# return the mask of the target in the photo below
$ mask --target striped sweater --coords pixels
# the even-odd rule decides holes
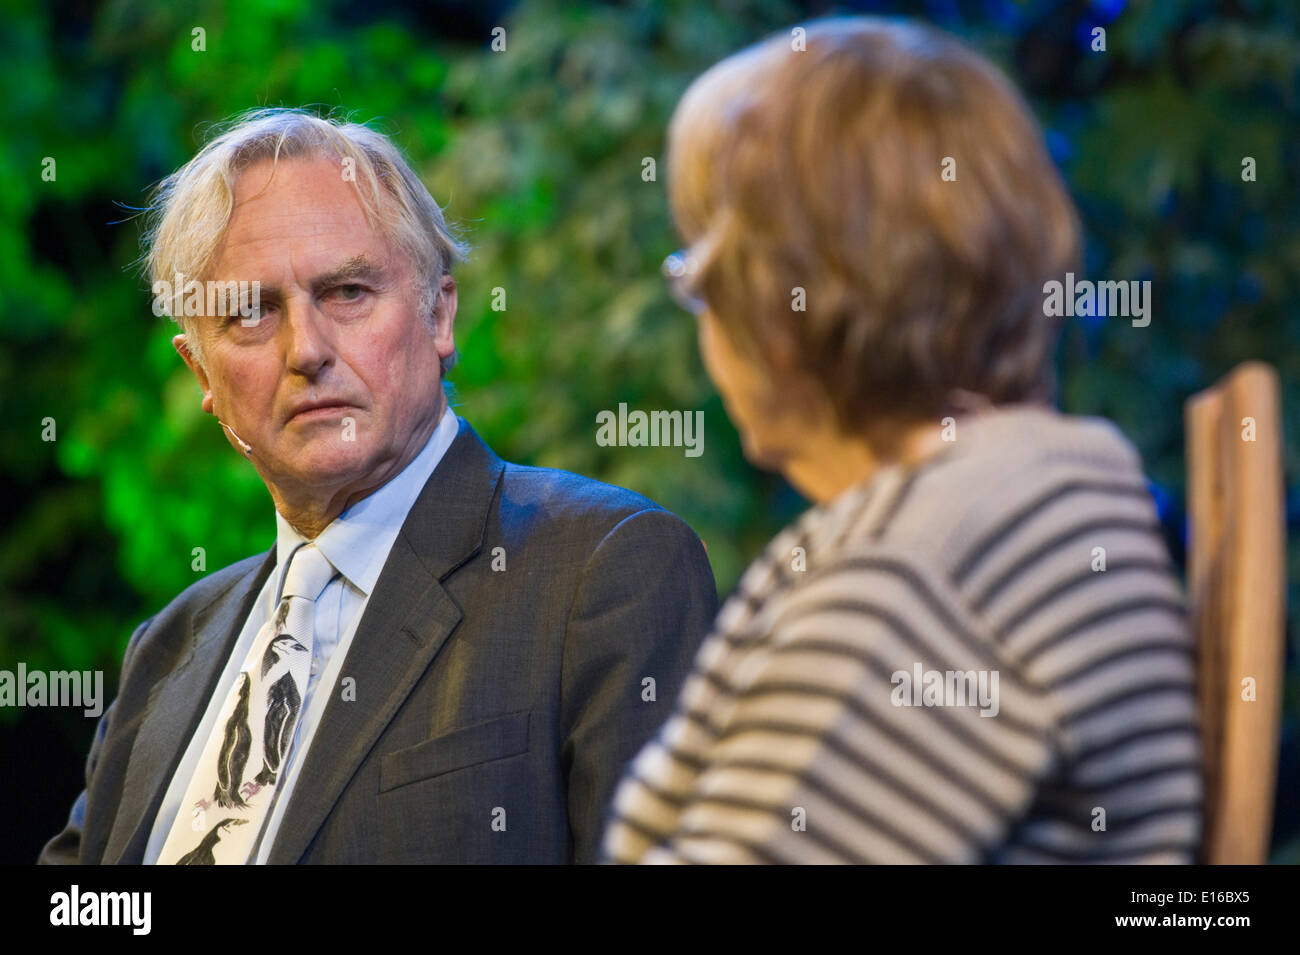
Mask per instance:
[[[1019,405],[958,421],[953,443],[913,469],[890,467],[809,512],[780,534],[744,575],[703,645],[673,714],[627,769],[611,807],[603,859],[616,862],[776,863],[1186,863],[1199,848],[1202,798],[1192,644],[1181,595],[1135,451],[1115,427],[1099,419],[1068,417],[1043,407]]]

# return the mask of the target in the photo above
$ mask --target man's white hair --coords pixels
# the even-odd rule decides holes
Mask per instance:
[[[430,324],[442,276],[448,274],[453,263],[464,259],[469,248],[450,231],[438,204],[389,138],[363,125],[321,117],[305,109],[266,108],[247,111],[220,127],[217,134],[188,162],[158,184],[149,206],[142,261],[150,282],[171,281],[175,275],[204,280],[232,215],[235,179],[248,166],[267,159],[272,162],[272,175],[279,159],[329,159],[348,169],[368,221],[410,260],[421,287],[419,310]],[[202,364],[203,357],[193,315],[173,316],[186,335],[191,354]],[[444,375],[456,361],[455,352],[441,363]]]

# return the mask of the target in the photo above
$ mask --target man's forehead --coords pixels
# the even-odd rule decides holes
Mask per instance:
[[[350,244],[331,248],[320,248],[277,254],[268,249],[262,256],[255,247],[230,249],[214,259],[212,270],[214,278],[238,277],[248,280],[259,280],[264,287],[278,288],[285,281],[318,284],[381,278],[400,266],[400,262],[385,247]]]
[[[261,270],[306,272],[305,279],[346,269],[375,271],[387,267],[392,259],[390,244],[375,230],[364,213],[352,182],[343,181],[338,165],[324,159],[279,161],[269,182],[270,161],[250,165],[235,181],[235,205],[224,235],[213,256],[214,272]]]
[[[249,164],[235,175],[233,183],[234,204],[237,211],[241,205],[264,203],[283,197],[286,193],[309,197],[319,197],[326,190],[332,199],[347,193],[352,199],[350,204],[361,208],[355,192],[356,186],[341,161],[322,156],[310,157],[282,157],[276,160],[262,159]]]
[[[363,209],[355,182],[345,180],[338,165],[325,159],[304,160],[280,160],[273,170],[270,161],[260,162],[241,172],[234,182],[234,201],[226,232],[229,239],[239,241],[294,236],[328,235],[353,232],[369,237],[375,232]]]

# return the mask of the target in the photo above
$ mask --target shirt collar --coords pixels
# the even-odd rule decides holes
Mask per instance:
[[[448,406],[425,446],[402,471],[382,486],[344,511],[315,538],[316,545],[331,563],[355,587],[368,597],[373,590],[388,554],[409,511],[459,430],[458,418]],[[277,510],[277,575],[283,572],[295,547],[307,540]]]

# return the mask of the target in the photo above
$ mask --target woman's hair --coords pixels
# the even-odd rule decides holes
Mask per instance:
[[[1051,400],[1055,386],[1052,357],[1060,322],[1043,314],[1043,283],[1076,267],[1079,242],[1078,217],[1026,105],[1008,80],[984,58],[942,32],[907,22],[874,18],[822,20],[766,40],[723,61],[695,81],[676,109],[669,132],[670,197],[676,221],[698,262],[692,283],[735,346],[768,369],[795,368],[813,377],[826,392],[846,433],[883,418],[918,419],[940,414],[958,391],[972,392],[992,403]]]
[[[367,219],[412,264],[420,290],[420,312],[429,318],[442,278],[454,262],[464,258],[468,248],[451,232],[437,203],[390,139],[363,125],[323,118],[301,109],[269,108],[249,111],[233,119],[188,162],[156,186],[148,216],[143,264],[151,282],[171,281],[178,272],[187,280],[204,279],[233,212],[235,178],[248,166],[267,159],[274,165],[281,160],[325,158],[340,164],[340,173],[352,181]],[[188,337],[191,350],[201,362],[200,338],[194,334],[193,316],[175,316]]]

